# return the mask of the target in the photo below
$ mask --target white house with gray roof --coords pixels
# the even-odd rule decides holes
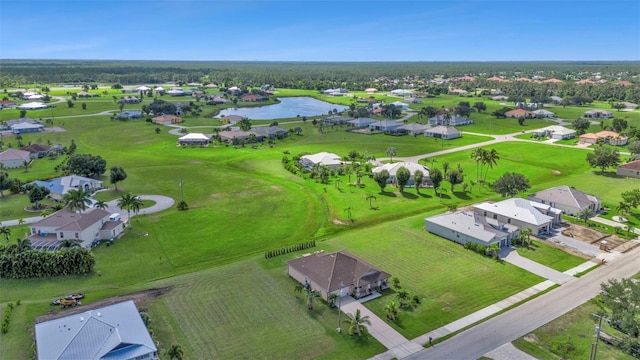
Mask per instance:
[[[37,222],[30,225],[30,236],[28,237],[34,249],[55,250],[59,248],[59,243],[64,240],[68,239],[77,241],[80,246],[84,248],[90,248],[95,241],[104,240],[112,240],[118,238],[124,231],[124,223],[115,217],[109,212],[98,208],[91,209],[83,213],[76,213],[66,208],[64,208]]]
[[[315,154],[305,155],[300,158],[300,163],[306,167],[311,168],[317,165],[325,166],[332,169],[336,169],[344,164],[340,156],[336,154],[327,152],[321,152]]]
[[[157,349],[133,301],[129,300],[120,303],[35,324],[35,331],[37,355],[37,360],[61,360],[65,359],[100,360],[135,360],[158,359]]]
[[[407,186],[415,186],[415,182],[414,175],[417,170],[422,171],[423,175],[423,178],[421,186],[429,182],[429,169],[425,166],[417,163],[409,162],[398,162],[396,163],[388,163],[381,166],[377,167],[372,170],[372,174],[376,174],[385,170],[390,174],[389,178],[387,182],[392,184],[396,184],[397,180],[396,179],[397,171],[403,167],[407,169],[410,173],[410,177],[406,185]]]
[[[597,214],[602,208],[602,200],[594,195],[588,194],[568,186],[560,186],[548,189],[529,195],[528,199],[535,202],[551,206],[558,209],[571,216],[577,216],[583,209],[590,209],[593,214]]]
[[[461,132],[454,127],[450,126],[437,126],[428,129],[424,131],[424,136],[429,137],[438,138],[448,140],[462,137],[461,136]]]
[[[494,219],[503,224],[509,224],[514,225],[521,229],[529,227],[534,235],[540,233],[549,232],[554,224],[560,224],[562,211],[547,204],[543,204],[520,198],[513,198],[494,203],[485,202],[474,206],[474,212],[481,216]]]
[[[471,211],[458,211],[456,212],[443,214],[430,217],[425,219],[425,229],[434,234],[463,245],[469,242],[471,242],[488,247],[495,243],[500,247],[510,246],[512,239],[516,238],[519,234],[519,229],[514,225],[505,223],[501,223],[494,219],[484,217]]]
[[[560,140],[563,139],[570,139],[576,137],[576,131],[562,126],[556,125],[551,125],[553,126],[548,126],[544,128],[534,130],[533,133],[537,136],[542,136]]]

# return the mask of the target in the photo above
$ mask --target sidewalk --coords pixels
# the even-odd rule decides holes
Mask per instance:
[[[500,255],[503,260],[514,265],[553,282],[560,285],[565,283],[573,279],[573,275],[568,275],[521,256],[519,254],[516,249],[510,248],[502,250]]]
[[[370,334],[382,344],[389,349],[390,349],[408,342],[408,340],[376,315],[355,299],[350,296],[346,296],[341,299],[340,310],[346,314],[353,314],[360,309],[361,317],[368,316],[371,323],[372,324],[367,326]]]

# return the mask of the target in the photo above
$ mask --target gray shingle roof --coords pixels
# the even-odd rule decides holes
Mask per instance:
[[[550,203],[560,204],[581,209],[589,206],[598,202],[595,196],[582,192],[574,188],[571,188],[567,186],[560,186],[544,190],[531,195],[530,198],[534,198],[544,200]]]

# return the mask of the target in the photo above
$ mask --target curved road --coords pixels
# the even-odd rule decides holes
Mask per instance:
[[[147,208],[142,208],[139,213],[144,215],[159,212],[168,209],[174,205],[175,201],[170,197],[159,195],[140,195],[141,200],[150,200],[155,202],[155,204]],[[126,215],[126,210],[120,209],[117,205],[118,199],[107,202],[107,211],[114,213],[122,213],[122,215]],[[34,223],[43,219],[42,215],[33,217],[23,218],[23,224],[29,224]],[[1,226],[18,226],[20,221],[18,218],[13,220],[7,220],[0,222]]]

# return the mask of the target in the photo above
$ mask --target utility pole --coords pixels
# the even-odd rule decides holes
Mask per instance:
[[[603,316],[599,316],[599,321],[598,325],[595,326],[596,338],[596,339],[595,343],[592,343],[591,350],[591,352],[589,360],[596,360],[597,358],[597,352],[599,340],[599,336],[601,329],[602,320]]]

